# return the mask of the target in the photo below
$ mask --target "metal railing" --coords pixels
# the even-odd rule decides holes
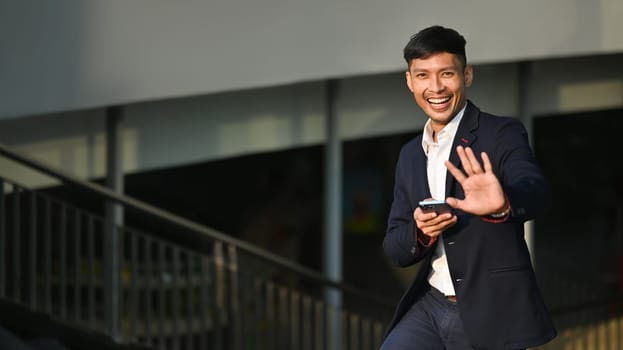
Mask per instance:
[[[594,299],[593,301],[575,304],[565,307],[557,307],[552,309],[552,313],[559,332],[558,336],[550,343],[534,349],[543,350],[613,350],[623,349],[623,299]]]
[[[597,271],[581,264],[576,260],[570,259],[550,251],[543,251],[540,253],[547,257],[546,261],[541,262],[541,267],[538,271],[543,278],[539,281],[549,305],[554,321],[559,333],[557,337],[550,343],[534,349],[545,350],[608,350],[623,349],[623,296],[617,291],[616,276],[611,276],[603,271]]]
[[[107,334],[120,343],[137,343],[161,349],[353,349],[375,349],[381,341],[385,324],[392,312],[392,302],[325,277],[319,273],[242,241],[92,183],[80,180],[20,155],[0,144],[0,155],[59,180],[66,186],[89,196],[93,208],[104,208],[106,201],[123,205],[127,217],[139,216],[156,223],[157,230],[112,227],[119,240],[115,247],[107,246],[110,227],[102,211],[84,208],[69,202],[74,192],[62,199],[25,186],[0,176],[0,256],[0,297],[82,327]],[[343,292],[345,306],[326,304],[322,296],[327,287]],[[111,265],[116,270],[118,288],[111,288],[107,279]],[[110,256],[117,256],[119,260],[109,265]],[[352,311],[349,305],[357,305],[358,311]],[[110,255],[109,249],[115,250],[118,254]]]

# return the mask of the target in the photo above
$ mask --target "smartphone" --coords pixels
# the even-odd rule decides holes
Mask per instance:
[[[452,212],[453,208],[444,200],[427,200],[419,202],[419,206],[424,213],[436,212],[438,214]]]

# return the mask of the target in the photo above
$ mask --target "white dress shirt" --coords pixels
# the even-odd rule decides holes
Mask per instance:
[[[422,146],[427,157],[427,171],[429,188],[433,199],[442,200],[446,198],[445,193],[445,189],[447,169],[444,163],[449,157],[458,126],[463,116],[466,106],[464,106],[457,114],[442,130],[438,132],[437,141],[435,142],[432,128],[429,119],[425,125],[422,142]],[[428,279],[430,285],[439,290],[446,295],[455,295],[455,292],[449,270],[442,236],[439,235],[432,262],[432,269]]]

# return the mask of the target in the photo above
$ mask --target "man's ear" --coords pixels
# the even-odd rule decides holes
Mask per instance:
[[[406,83],[410,91],[413,92],[413,88],[412,83],[411,76],[410,72],[407,71],[405,74],[406,78]]]
[[[466,87],[470,87],[473,81],[473,66],[471,65],[466,65],[464,72],[464,83]]]

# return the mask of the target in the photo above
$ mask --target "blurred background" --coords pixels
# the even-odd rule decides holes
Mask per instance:
[[[402,49],[412,34],[434,23],[455,28],[467,38],[467,58],[474,66],[475,78],[467,96],[486,112],[520,118],[526,126],[537,158],[554,191],[554,207],[545,215],[527,224],[527,239],[544,297],[553,314],[560,336],[542,349],[623,349],[623,169],[617,149],[623,128],[623,2],[612,0],[489,1],[456,2],[319,0],[201,1],[133,0],[32,1],[0,0],[0,177],[4,191],[0,200],[0,300],[4,309],[1,322],[9,337],[30,347],[89,348],[234,349],[374,349],[385,326],[417,268],[393,268],[382,254],[381,244],[392,195],[394,167],[401,146],[420,132],[426,120],[406,88]]]

